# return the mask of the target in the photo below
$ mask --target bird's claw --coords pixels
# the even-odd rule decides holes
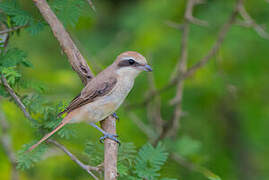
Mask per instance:
[[[111,115],[117,120],[119,120],[119,118],[115,112]]]
[[[120,145],[120,141],[117,139],[118,135],[117,135],[106,133],[107,134],[103,134],[105,135],[99,139],[101,143],[104,143],[104,141],[107,137],[108,138],[115,141],[116,142]]]

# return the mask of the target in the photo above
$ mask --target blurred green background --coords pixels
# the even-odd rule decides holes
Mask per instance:
[[[183,100],[183,107],[184,115],[181,119],[180,129],[175,141],[185,139],[183,145],[177,147],[177,152],[192,163],[201,165],[215,173],[224,180],[269,180],[269,174],[269,102],[269,69],[268,54],[269,40],[262,38],[251,28],[233,25],[219,51],[215,57],[211,59],[207,65],[199,70],[196,74],[185,81]],[[137,51],[147,57],[154,70],[155,81],[157,88],[161,88],[168,83],[180,56],[181,31],[167,25],[167,21],[182,23],[186,4],[185,0],[100,0],[94,2],[98,13],[87,7],[75,26],[70,25],[66,26],[69,32],[94,72],[97,73],[113,62],[119,53],[129,50]],[[83,86],[80,80],[69,64],[48,26],[42,32],[36,35],[31,35],[23,29],[19,34],[12,36],[9,43],[27,52],[28,58],[35,68],[21,68],[24,79],[40,82],[46,86],[45,97],[56,103],[63,101],[67,103],[80,92]],[[203,4],[195,7],[194,16],[208,22],[209,26],[205,27],[190,25],[188,68],[208,53],[215,41],[220,28],[227,20],[235,4],[235,0],[208,0]],[[82,170],[64,154],[57,153],[45,158],[30,170],[20,171],[20,179],[88,179],[88,174]],[[136,125],[130,116],[129,111],[135,113],[144,123],[149,124],[145,107],[125,110],[123,106],[116,112],[121,119],[117,124],[117,132],[122,142],[133,142],[138,148],[148,142],[148,138]],[[14,103],[4,100],[2,104],[5,115],[10,123],[13,146],[15,150],[19,150],[22,145],[33,140],[34,130]],[[70,150],[79,155],[83,147],[88,140],[97,141],[101,134],[91,127],[82,124],[74,125],[74,130],[77,135],[68,140],[61,140]],[[165,176],[186,180],[202,180],[207,179],[200,173],[189,169],[177,163],[170,157],[161,172]],[[269,26],[269,4],[264,0],[249,0],[244,3],[247,10],[259,25]],[[126,100],[125,105],[142,102],[149,88],[147,74],[143,73],[137,79],[134,88]],[[176,87],[161,94],[163,119],[167,120],[171,118],[174,109],[168,103],[175,95]],[[2,148],[0,148],[0,179],[10,179],[10,164]],[[20,0],[22,7],[29,12],[38,16],[38,12],[32,1]]]

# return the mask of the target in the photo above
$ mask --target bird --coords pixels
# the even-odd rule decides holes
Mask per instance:
[[[46,135],[40,140],[29,148],[28,151],[32,151],[34,149],[43,142],[47,140],[51,136],[65,125],[69,123],[73,123],[84,122],[88,123],[103,133],[104,136],[100,138],[100,142],[107,138],[111,139],[119,143],[116,135],[107,133],[102,129],[95,124],[96,123],[103,120],[107,117],[111,115],[117,117],[115,112],[120,106],[123,102],[133,87],[136,78],[143,70],[148,72],[152,71],[150,64],[149,66],[145,57],[139,53],[135,51],[126,51],[117,56],[116,60],[109,66],[98,74],[90,81],[87,84],[82,90],[79,95],[74,98],[66,109],[57,115],[61,116],[66,113],[66,115],[56,128]]]

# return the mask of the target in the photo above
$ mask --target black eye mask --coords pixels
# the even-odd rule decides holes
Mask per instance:
[[[121,67],[133,66],[134,67],[141,66],[141,64],[140,64],[134,60],[132,59],[125,59],[127,60],[123,60],[118,63],[118,66]]]

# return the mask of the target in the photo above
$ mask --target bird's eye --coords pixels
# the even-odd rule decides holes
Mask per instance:
[[[132,59],[129,59],[128,61],[130,65],[132,65],[136,62]]]

